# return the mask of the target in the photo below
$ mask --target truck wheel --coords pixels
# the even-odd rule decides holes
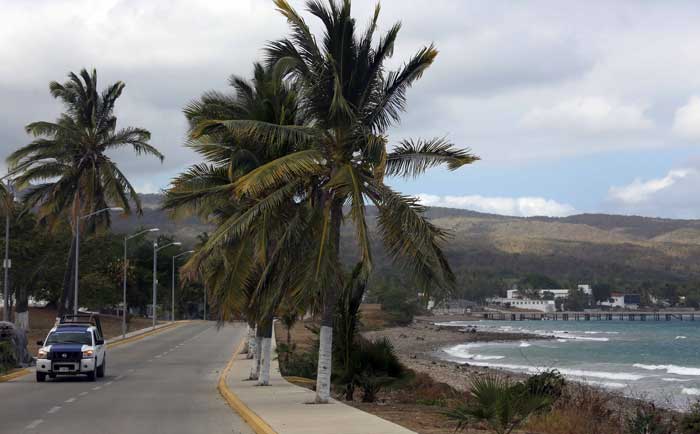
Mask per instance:
[[[46,378],[46,373],[42,372],[36,372],[36,378],[37,382],[44,382]]]
[[[55,374],[49,374],[49,378],[54,379],[58,376]]]
[[[103,359],[103,363],[97,368],[97,377],[101,378],[105,376],[106,368],[106,355]]]
[[[89,381],[96,381],[96,371],[94,370],[87,373],[87,377]]]

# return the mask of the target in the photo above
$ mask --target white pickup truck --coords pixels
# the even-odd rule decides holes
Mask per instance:
[[[52,379],[59,375],[73,376],[86,374],[89,380],[94,381],[99,377],[104,377],[106,369],[106,346],[102,335],[99,317],[92,315],[66,315],[61,320],[48,334],[45,340],[37,342],[41,347],[38,351],[36,365],[36,378],[39,383],[45,381],[48,375]]]

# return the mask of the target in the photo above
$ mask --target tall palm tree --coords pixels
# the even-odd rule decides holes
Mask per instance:
[[[348,207],[347,217],[354,227],[363,273],[368,274],[373,264],[365,212],[367,199],[378,208],[378,233],[391,256],[415,274],[424,289],[450,289],[455,279],[440,247],[449,234],[432,224],[422,215],[423,208],[416,199],[396,193],[384,181],[385,176],[416,177],[432,167],[444,164],[451,171],[478,160],[469,150],[457,148],[443,138],[404,140],[392,149],[388,149],[387,128],[398,121],[406,103],[406,91],[434,61],[438,51],[431,45],[421,49],[396,71],[386,71],[385,62],[391,57],[400,27],[397,23],[375,43],[375,35],[380,8],[376,7],[367,29],[359,35],[351,12],[351,1],[307,1],[307,10],[322,22],[323,35],[315,37],[302,17],[284,0],[273,1],[290,25],[292,36],[269,44],[266,51],[268,65],[286,72],[298,88],[300,103],[300,121],[292,125],[281,125],[257,120],[225,119],[202,122],[199,129],[224,128],[238,141],[252,141],[272,147],[280,143],[295,143],[289,152],[248,172],[235,181],[232,191],[239,199],[259,197],[259,205],[245,211],[241,217],[224,222],[212,235],[209,245],[241,239],[249,225],[261,214],[261,210],[281,212],[286,202],[279,197],[293,198],[294,202],[307,207],[305,226],[313,252],[297,249],[297,271],[305,277],[298,289],[321,296],[323,308],[317,381],[317,402],[327,402],[330,394],[332,331],[336,305],[344,274],[339,258],[341,225],[344,219],[344,206]]]
[[[200,276],[205,282],[220,320],[228,320],[232,314],[243,315],[257,332],[255,349],[258,356],[262,353],[261,374],[251,373],[262,384],[268,383],[273,314],[289,286],[291,261],[276,259],[287,255],[291,240],[300,237],[300,228],[288,224],[299,219],[296,214],[298,206],[289,194],[279,195],[279,212],[272,214],[264,210],[265,204],[260,204],[260,194],[238,199],[231,194],[238,179],[253,170],[290,152],[291,141],[281,141],[271,144],[248,139],[239,140],[224,127],[210,125],[212,119],[236,121],[243,120],[255,120],[273,124],[290,125],[297,121],[296,89],[283,79],[283,71],[255,64],[252,82],[233,75],[229,82],[235,91],[233,95],[209,92],[187,106],[185,112],[191,128],[189,146],[204,157],[205,163],[192,166],[188,171],[174,179],[165,199],[164,206],[175,214],[194,213],[211,221],[220,226],[239,219],[249,209],[259,209],[258,218],[249,221],[240,238],[229,243],[207,240],[183,268],[187,273]],[[286,191],[294,191],[297,187],[290,185]]]
[[[11,154],[7,160],[15,176],[14,182],[17,188],[24,190],[23,195],[27,209],[37,209],[39,223],[55,227],[56,223],[68,219],[75,235],[81,215],[112,206],[120,206],[127,215],[133,206],[138,214],[142,212],[139,196],[124,174],[106,153],[125,147],[130,147],[139,155],[153,155],[162,162],[164,157],[158,150],[149,144],[150,134],[146,129],[131,127],[117,129],[117,119],[114,113],[114,107],[125,86],[120,80],[98,93],[96,70],[89,72],[83,68],[79,75],[68,73],[69,80],[64,83],[51,82],[49,88],[52,96],[63,103],[65,110],[55,122],[43,121],[31,123],[25,127],[26,132],[36,138],[32,142]],[[72,301],[71,280],[74,279],[73,256],[76,248],[74,236],[63,281],[63,292],[58,313],[66,312]],[[80,227],[88,233],[110,226],[110,215],[102,212]]]

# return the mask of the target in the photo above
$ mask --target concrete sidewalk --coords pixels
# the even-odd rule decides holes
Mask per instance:
[[[330,403],[321,405],[313,404],[315,392],[289,383],[281,376],[276,358],[271,363],[270,386],[262,387],[256,386],[256,382],[245,380],[249,374],[252,363],[244,354],[237,356],[228,374],[227,383],[229,388],[240,400],[279,434],[415,434],[414,432],[393,423],[334,400]]]

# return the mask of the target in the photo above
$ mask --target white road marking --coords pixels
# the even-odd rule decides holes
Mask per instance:
[[[67,403],[71,403],[75,401],[76,399],[77,398],[73,397],[68,399],[64,402]]]
[[[129,369],[128,372],[133,373],[134,371],[134,369]]]
[[[101,386],[96,386],[98,387],[94,387],[92,390],[96,391],[101,389],[103,387]]]
[[[84,396],[88,394],[90,392],[82,392],[78,395],[80,396]]]
[[[58,412],[61,408],[60,406],[55,406],[49,410],[48,413],[51,414]]]
[[[162,357],[162,353],[161,355],[156,355],[155,358],[158,358]]]
[[[25,429],[33,429],[35,428],[43,422],[43,419],[39,419],[34,421],[25,427],[27,428]]]
[[[115,381],[117,381],[123,379],[124,377],[125,376],[121,375],[117,377],[116,376]]]
[[[112,384],[113,382],[114,381],[110,381],[106,383],[105,386],[108,386]]]

